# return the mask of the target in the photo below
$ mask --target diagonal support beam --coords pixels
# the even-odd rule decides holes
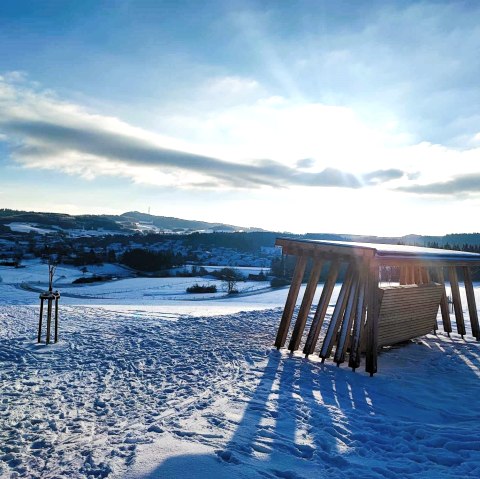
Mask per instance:
[[[322,358],[322,362],[328,357],[330,356],[337,333],[347,305],[347,301],[350,294],[354,274],[352,265],[349,265],[344,282],[340,291],[327,331],[326,335],[324,339],[320,353],[320,357]]]
[[[310,329],[303,351],[303,353],[307,356],[313,353],[315,349],[328,307],[338,275],[339,269],[339,263],[335,261],[331,263],[328,277],[326,282],[324,285],[321,295]]]
[[[458,280],[457,272],[455,266],[449,266],[449,276],[452,294],[455,315],[457,327],[457,332],[463,337],[466,333],[463,312],[460,294]]]
[[[312,303],[320,276],[323,264],[323,260],[315,260],[309,279],[295,324],[293,332],[288,349],[292,352],[298,349],[305,327],[306,321],[311,308]]]
[[[299,291],[301,285],[307,262],[307,256],[298,256],[292,280],[286,301],[278,331],[275,343],[275,347],[279,349],[284,346],[290,325],[291,320],[296,303]]]
[[[470,320],[472,332],[472,335],[478,340],[480,340],[480,329],[478,316],[473,285],[470,270],[466,265],[463,269],[464,277],[464,281],[467,299]]]
[[[349,365],[353,370],[353,371],[360,366],[360,351],[361,337],[363,332],[366,312],[366,297],[368,290],[367,277],[367,273],[363,267],[360,272],[358,297],[355,317],[353,326],[352,341],[350,352]]]
[[[379,280],[378,271],[378,265],[372,264],[374,265],[370,265],[368,282],[369,286],[367,309],[366,334],[366,372],[370,373],[370,376],[377,372],[378,340],[378,326],[379,312],[383,291],[379,289],[378,284]]]

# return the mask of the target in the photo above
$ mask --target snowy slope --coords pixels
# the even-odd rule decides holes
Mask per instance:
[[[92,286],[99,294],[114,295],[104,300],[90,299],[89,287],[78,287],[78,297],[61,299],[60,343],[48,346],[35,344],[38,294],[16,288],[17,272],[2,270],[0,317],[0,477],[76,478],[99,477],[154,478],[324,478],[480,478],[480,344],[454,335],[427,336],[418,342],[380,354],[378,374],[371,378],[360,370],[356,373],[344,368],[271,349],[287,290],[268,292],[239,298],[184,301],[176,293],[144,298],[149,286],[160,292],[167,284],[145,283],[145,279],[119,281]],[[40,272],[26,271],[34,282]],[[124,283],[124,299],[117,293]]]

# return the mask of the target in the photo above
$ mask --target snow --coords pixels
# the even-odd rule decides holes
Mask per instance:
[[[480,369],[480,343],[456,335],[429,335],[406,346],[388,349],[379,356],[379,371],[372,379],[360,369],[355,373],[341,366],[271,349],[287,291],[262,289],[231,298],[222,293],[208,300],[193,299],[183,291],[189,282],[205,282],[205,278],[134,278],[77,286],[70,282],[83,274],[75,268],[58,268],[60,293],[60,342],[48,346],[35,343],[38,309],[38,293],[27,288],[45,288],[46,265],[30,261],[25,268],[0,268],[0,439],[0,477],[65,478],[111,477],[134,478],[347,478],[480,478]],[[480,286],[474,286],[479,301]]]
[[[11,231],[15,232],[28,233],[33,232],[42,235],[57,232],[57,230],[55,229],[42,228],[29,223],[15,222],[10,223],[5,225],[10,228]]]

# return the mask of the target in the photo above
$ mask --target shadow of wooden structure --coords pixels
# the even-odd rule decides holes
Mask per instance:
[[[445,286],[445,271],[451,288],[457,331],[462,337],[466,334],[465,324],[459,286],[458,269],[462,270],[472,335],[480,341],[480,330],[471,274],[471,268],[480,266],[480,255],[456,251],[397,245],[277,238],[276,245],[282,247],[283,254],[296,256],[296,263],[292,280],[276,337],[275,346],[279,349],[285,346],[302,281],[308,262],[312,262],[311,271],[295,322],[288,346],[291,352],[298,350],[302,342],[308,317],[323,267],[328,267],[328,275],[323,287],[308,333],[304,342],[303,353],[308,356],[314,353],[323,328],[323,334],[319,354],[323,361],[332,356],[338,366],[345,361],[348,353],[348,365],[354,370],[360,367],[362,353],[365,353],[365,370],[372,375],[377,372],[377,357],[379,348],[424,335],[438,329],[437,314],[440,307],[444,332],[451,334],[452,328]],[[344,278],[329,322],[326,314],[340,270],[345,270]],[[396,272],[398,285],[387,286],[380,284],[380,273],[387,270]]]

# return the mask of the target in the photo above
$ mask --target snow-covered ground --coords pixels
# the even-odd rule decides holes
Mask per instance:
[[[0,477],[76,478],[99,477],[154,478],[388,478],[480,478],[480,346],[470,338],[463,342],[457,334],[428,336],[417,342],[381,353],[378,374],[371,378],[361,370],[353,374],[349,369],[271,349],[287,290],[262,290],[231,298],[222,295],[207,300],[193,299],[184,292],[187,282],[204,282],[203,278],[129,279],[74,287],[69,283],[83,273],[67,268],[57,270],[61,318],[59,343],[47,346],[35,344],[39,295],[29,287],[45,287],[46,265],[31,263],[24,269],[0,268]]]

